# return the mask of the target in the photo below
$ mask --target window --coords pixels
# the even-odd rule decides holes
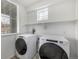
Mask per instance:
[[[2,0],[1,3],[1,33],[3,34],[12,33],[16,33],[17,29],[16,26],[17,28],[17,9],[16,5],[15,5],[11,3],[6,0]]]
[[[39,21],[43,20],[47,20],[48,18],[48,8],[42,8],[44,9],[37,10],[37,20]]]
[[[10,23],[10,16],[3,14],[1,14],[1,32],[3,33],[10,32],[11,28]]]

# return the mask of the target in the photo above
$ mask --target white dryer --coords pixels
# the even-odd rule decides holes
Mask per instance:
[[[38,47],[39,54],[39,59],[69,59],[69,53],[70,55],[69,46],[69,41],[63,37],[61,36],[55,36],[49,35],[45,35],[41,37],[40,36],[39,43],[39,49]]]
[[[35,54],[36,54],[36,46],[37,36],[33,34],[25,34],[21,35],[18,35],[18,36],[15,42],[16,54],[20,59],[32,59]]]

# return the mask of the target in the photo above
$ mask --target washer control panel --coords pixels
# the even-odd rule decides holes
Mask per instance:
[[[19,36],[19,38],[23,38],[23,36]]]

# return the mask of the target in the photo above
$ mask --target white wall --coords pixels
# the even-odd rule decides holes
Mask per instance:
[[[31,32],[32,28],[36,28],[36,33],[39,34],[55,34],[62,35],[68,38],[73,38],[77,39],[77,21],[71,21],[67,22],[58,22],[50,23],[46,23],[42,24],[44,23],[38,24],[26,25],[26,30],[27,28],[26,32]]]
[[[78,33],[77,29],[77,25],[78,25],[77,21],[72,21],[68,22],[60,22],[52,23],[40,24],[36,24],[32,25],[34,24],[31,25],[27,25],[26,27],[27,31],[25,32],[30,33],[31,33],[33,28],[37,29],[36,30],[36,34],[48,34],[57,35],[61,35],[67,38],[70,42],[70,53],[71,51],[70,55],[71,59],[74,58],[72,59],[76,58],[77,59],[77,55],[78,51],[77,48],[78,50],[78,42],[77,33]]]
[[[15,34],[13,35],[1,35],[1,59],[9,59],[13,56],[15,55],[15,45],[16,35]]]
[[[28,18],[27,16],[28,24],[38,23],[49,22],[55,22],[68,21],[77,20],[77,11],[78,13],[77,8],[77,0],[41,0],[43,1],[39,0],[41,1],[35,3],[31,5],[27,8],[26,7],[27,13]],[[40,8],[44,8],[44,7],[48,8],[48,20],[37,21],[37,10],[42,9]]]
[[[24,8],[25,7],[20,4],[19,5],[19,32],[21,33],[25,33],[26,29],[25,30],[25,25],[27,22],[27,18],[26,9]]]

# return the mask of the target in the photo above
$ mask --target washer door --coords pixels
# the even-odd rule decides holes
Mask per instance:
[[[39,54],[41,59],[68,59],[68,57],[66,53],[62,48],[55,44],[51,43],[46,43],[42,45],[39,50]]]
[[[17,51],[20,55],[24,55],[25,54],[27,50],[27,46],[25,41],[23,40],[25,39],[19,38],[18,38],[15,43],[15,47]]]

